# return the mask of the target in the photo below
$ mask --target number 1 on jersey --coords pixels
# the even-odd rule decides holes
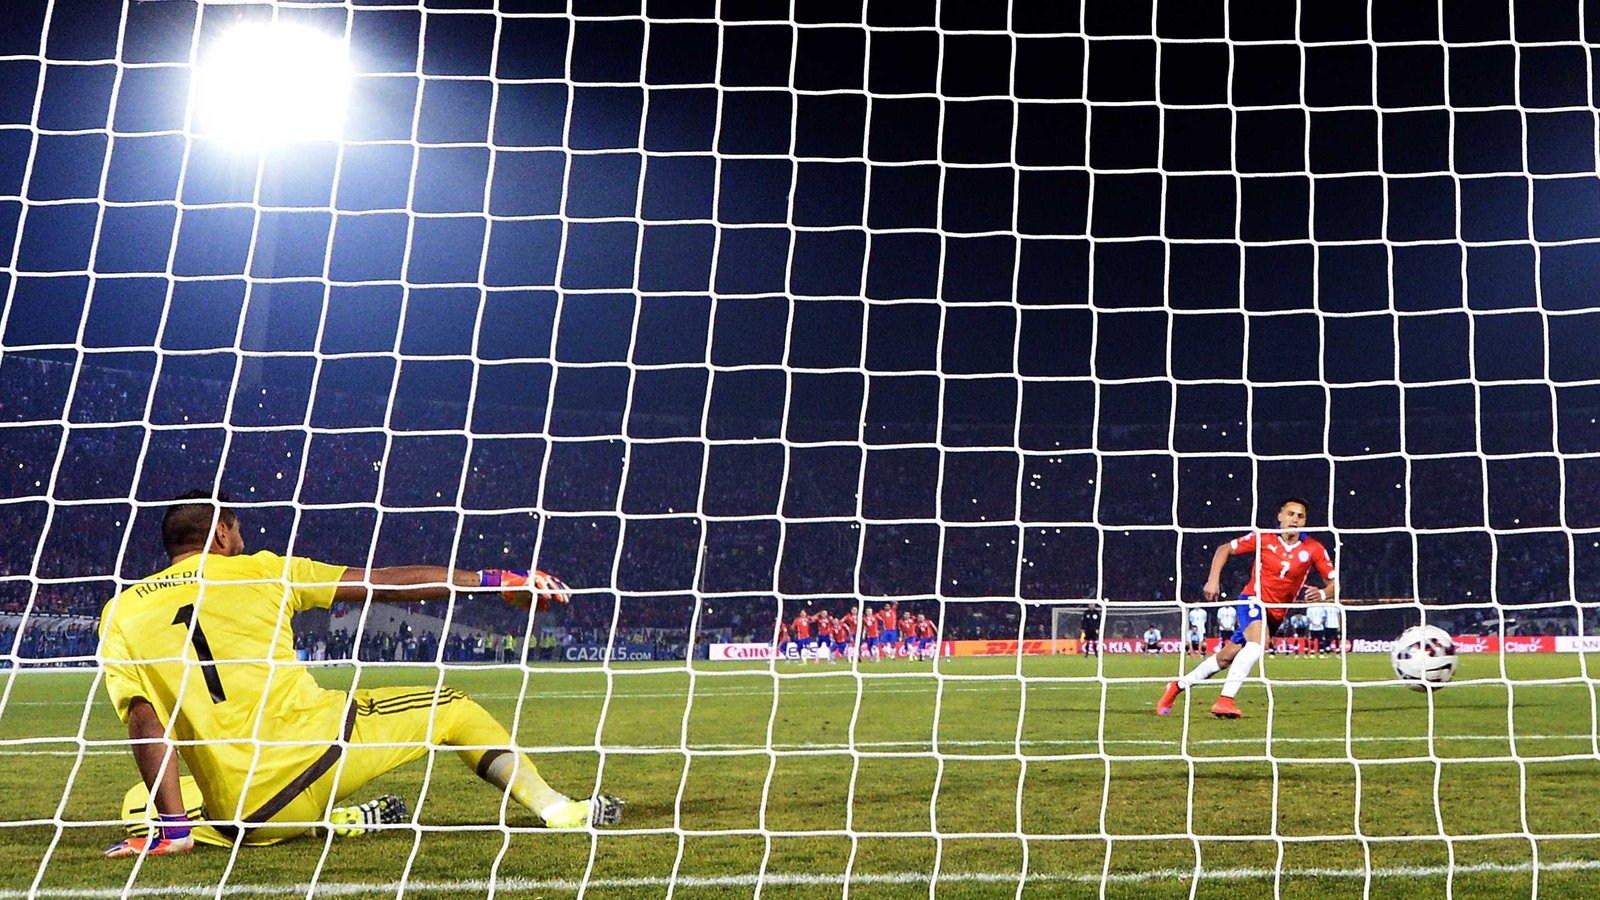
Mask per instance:
[[[191,627],[190,638],[198,658],[202,664],[203,675],[211,700],[216,704],[227,700],[208,641],[196,617],[194,604],[187,604],[178,608],[172,624]]]

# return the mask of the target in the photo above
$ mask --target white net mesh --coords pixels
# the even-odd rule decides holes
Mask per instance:
[[[0,243],[8,255],[0,330],[0,653],[0,752],[15,759],[0,833],[17,853],[0,893],[130,890],[419,893],[834,892],[868,895],[1162,891],[1578,894],[1600,856],[1600,822],[1569,799],[1600,781],[1600,731],[1588,651],[1600,540],[1600,316],[1588,287],[1600,265],[1591,18],[1579,4],[1045,4],[536,2],[22,2],[0,30]],[[413,563],[548,568],[579,589],[569,608],[531,619],[479,598],[300,617],[300,648],[324,685],[451,684],[477,696],[564,791],[612,790],[631,801],[620,829],[555,835],[438,755],[374,782],[413,811],[359,854],[336,840],[195,857],[204,871],[106,867],[92,851],[120,836],[116,803],[133,778],[123,734],[88,667],[103,601],[163,565],[156,534],[165,499],[194,486],[232,492],[251,547],[370,567]],[[1242,721],[1209,718],[1216,678],[1187,693],[1172,720],[1151,715],[1164,683],[1195,660],[1171,653],[1078,653],[1076,610],[1104,602],[1104,639],[1181,641],[1217,543],[1263,524],[1286,495],[1309,498],[1312,530],[1338,558],[1348,654],[1274,656],[1240,694]],[[355,68],[343,138],[242,148],[204,129],[192,100],[208,48],[230,27],[267,21],[313,28],[347,45]],[[1453,685],[1433,695],[1405,691],[1380,653],[1407,623],[1450,629],[1464,655]],[[856,613],[835,661],[801,660],[796,620]],[[890,607],[902,641],[865,617]],[[1231,595],[1248,576],[1238,561],[1222,579]]]

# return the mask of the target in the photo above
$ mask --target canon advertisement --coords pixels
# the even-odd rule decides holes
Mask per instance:
[[[769,660],[779,656],[771,644],[739,643],[714,643],[709,646],[709,660]],[[828,659],[827,651],[816,648],[809,648],[804,651],[792,650],[783,657],[795,660],[806,659]]]

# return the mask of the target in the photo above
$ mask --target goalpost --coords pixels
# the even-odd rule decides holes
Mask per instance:
[[[0,533],[0,751],[13,765],[0,842],[22,849],[0,892],[521,893],[838,892],[841,896],[1093,893],[1582,893],[1600,864],[1600,820],[1575,800],[1600,788],[1600,725],[1593,668],[1600,497],[1600,207],[1590,13],[1564,4],[899,3],[157,0],[84,8],[57,0],[18,0],[0,42]],[[95,673],[91,624],[107,598],[159,567],[163,501],[196,485],[231,491],[254,548],[369,566],[415,563],[550,570],[576,589],[570,608],[528,617],[468,595],[416,610],[307,617],[306,658],[326,684],[460,684],[510,725],[517,744],[574,794],[605,789],[630,801],[620,829],[548,834],[447,760],[393,774],[411,818],[352,845],[318,836],[267,851],[206,852],[194,870],[103,862],[134,767]],[[1153,715],[1163,687],[1193,664],[1182,654],[1054,655],[1091,599],[1101,602],[1103,638],[1183,640],[1215,547],[1271,519],[1295,495],[1339,566],[1346,654],[1265,659],[1239,695],[1241,721],[1207,716],[1220,676],[1185,692],[1169,719]],[[238,89],[223,118],[251,132],[236,140],[203,114],[214,42],[242,23],[303,28],[348,59],[296,57],[264,83],[301,89],[286,103]],[[934,627],[935,658],[774,659],[780,624],[889,609]],[[1429,695],[1393,683],[1385,643],[1418,620],[1448,628],[1464,653],[1455,684]],[[1222,579],[1230,596],[1247,578],[1236,561]]]
[[[1069,640],[1082,634],[1082,617],[1086,607],[1074,606],[1052,606],[1051,611],[1051,625],[1052,653],[1061,653],[1061,640]]]
[[[1147,631],[1154,629],[1166,646],[1163,652],[1171,652],[1174,645],[1186,644],[1188,631],[1187,607],[1171,604],[1108,603],[1099,605],[1103,615],[1100,630],[1103,652],[1122,653],[1143,651]],[[1086,607],[1074,605],[1051,606],[1051,623],[1052,653],[1062,653],[1063,641],[1079,638],[1083,634],[1082,619]],[[1214,636],[1208,631],[1206,637]]]

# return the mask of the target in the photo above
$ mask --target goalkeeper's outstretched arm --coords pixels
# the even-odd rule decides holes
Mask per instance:
[[[491,569],[475,571],[435,566],[397,566],[371,569],[352,567],[345,570],[334,596],[335,601],[364,602],[369,599],[384,602],[410,602],[445,599],[456,589],[500,588],[505,599],[517,605],[526,606],[536,602],[543,608],[550,603],[566,603],[570,598],[570,590],[561,580],[542,571]]]
[[[456,589],[467,589],[482,587],[485,573],[437,566],[395,566],[370,569],[351,567],[346,570],[335,593],[334,601],[349,602],[362,602],[368,599],[385,602],[412,602],[447,598]]]

